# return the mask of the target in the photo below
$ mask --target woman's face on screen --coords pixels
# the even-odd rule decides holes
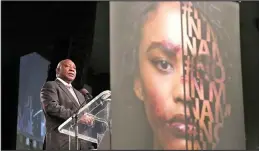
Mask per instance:
[[[187,78],[183,78],[182,43],[182,35],[180,3],[178,2],[165,2],[160,4],[156,10],[149,13],[142,32],[142,38],[139,49],[139,75],[135,78],[134,89],[136,95],[144,104],[147,117],[154,134],[154,149],[175,149],[186,150],[186,140],[185,134],[192,135],[192,136],[197,135],[196,128],[194,125],[188,124],[188,130],[185,125],[186,117],[190,118],[190,113],[187,107],[186,111],[184,105],[184,100],[190,100],[191,98],[186,97],[184,94],[184,79],[187,84],[189,79]],[[200,149],[197,141],[187,141],[188,146],[192,146],[193,149]],[[185,93],[189,93],[189,85],[185,85]]]

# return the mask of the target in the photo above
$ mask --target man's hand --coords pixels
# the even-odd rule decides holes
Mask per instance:
[[[94,121],[94,118],[92,116],[88,115],[83,115],[80,120],[80,122],[88,125],[93,125]]]

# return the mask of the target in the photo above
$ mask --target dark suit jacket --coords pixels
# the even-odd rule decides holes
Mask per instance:
[[[40,96],[43,110],[45,115],[46,121],[46,135],[45,139],[46,143],[46,150],[60,150],[60,149],[64,150],[68,150],[69,144],[69,138],[67,135],[59,133],[58,128],[61,124],[75,113],[80,106],[79,105],[72,95],[63,83],[57,79],[54,81],[49,81],[45,83],[41,90],[41,92]],[[85,103],[83,95],[78,91],[74,89],[75,94],[76,94],[80,104]],[[88,149],[88,145],[89,143],[85,141],[79,140],[80,149]],[[75,146],[71,146],[71,149],[76,149]]]

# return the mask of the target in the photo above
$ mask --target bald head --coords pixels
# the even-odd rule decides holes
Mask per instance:
[[[73,64],[73,61],[69,59],[64,59],[66,60],[62,60],[58,63],[57,68],[59,68],[64,64],[68,62],[72,62]]]
[[[75,79],[76,75],[76,67],[74,63],[74,62],[69,59],[65,59],[65,60],[60,61],[57,66],[56,71],[56,75],[59,79],[60,78],[68,83],[70,83]]]

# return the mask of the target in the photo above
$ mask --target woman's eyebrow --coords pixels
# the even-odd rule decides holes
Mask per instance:
[[[170,56],[174,56],[175,55],[179,52],[181,51],[181,47],[180,45],[176,45],[169,42],[164,41],[160,41],[160,42],[155,41],[151,43],[147,49],[147,52],[149,52],[155,49],[159,49],[165,53],[166,54]]]

